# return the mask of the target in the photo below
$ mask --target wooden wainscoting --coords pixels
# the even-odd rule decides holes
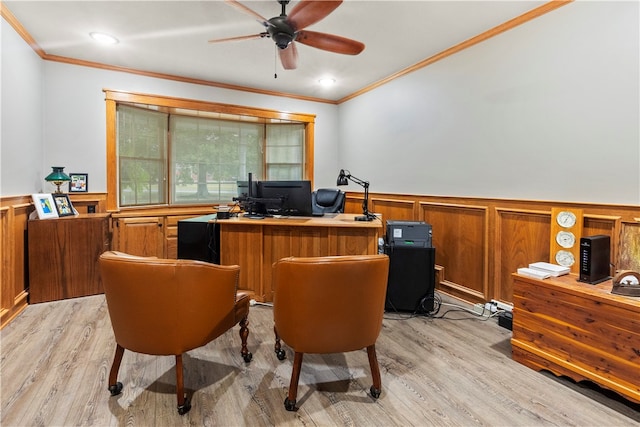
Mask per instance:
[[[2,271],[0,275],[0,329],[27,307],[27,293],[25,289],[26,278],[26,234],[28,217],[33,208],[30,195],[5,198],[0,200],[0,242],[3,246],[0,250],[0,257],[2,264]]]
[[[34,210],[31,195],[0,197],[0,330],[26,308],[28,301],[28,281],[27,228],[29,216]],[[71,201],[76,209],[81,213],[86,213],[90,205],[94,206],[97,212],[105,212],[105,202],[106,198],[105,194],[89,193],[70,194]]]
[[[604,205],[589,203],[568,203],[560,202],[428,196],[378,193],[370,193],[369,210],[382,215],[383,221],[390,220],[425,221],[433,226],[432,240],[436,251],[437,290],[472,303],[488,301],[494,299],[511,303],[513,298],[513,287],[511,274],[519,268],[537,261],[550,261],[551,210],[555,207],[583,210],[582,236],[603,234],[611,237],[611,256],[612,270],[626,268],[640,270],[640,207],[624,205]],[[362,208],[362,193],[347,193],[345,211],[349,213],[360,213]]]
[[[371,193],[368,210],[382,215],[383,221],[392,220],[425,221],[433,225],[433,242],[436,249],[436,281],[438,290],[471,303],[488,301],[492,299],[508,302],[513,301],[513,286],[511,274],[521,267],[536,261],[550,261],[551,210],[555,207],[583,210],[582,236],[603,234],[611,237],[611,263],[618,269],[640,270],[640,207],[636,206],[452,197],[380,193]],[[28,217],[33,209],[30,195],[0,198],[0,261],[2,268],[0,275],[0,328],[19,313],[27,304],[27,275],[26,238]],[[126,210],[112,213],[113,249],[147,252],[153,248],[153,255],[172,258],[176,256],[176,227],[179,219],[213,213],[212,207],[184,207]],[[79,213],[87,213],[92,205],[98,214],[106,211],[106,195],[102,193],[78,193],[69,195]],[[360,213],[362,209],[362,193],[347,193],[345,208],[346,213]]]

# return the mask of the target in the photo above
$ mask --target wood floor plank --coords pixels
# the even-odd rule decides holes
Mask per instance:
[[[601,426],[640,425],[640,407],[604,390],[532,370],[511,360],[510,331],[499,327],[494,319],[483,321],[463,313],[451,315],[462,320],[386,315],[377,345],[383,387],[381,397],[375,400],[368,394],[372,379],[366,352],[361,350],[345,354],[305,355],[298,392],[298,412],[289,412],[284,409],[294,355],[286,345],[287,359],[279,361],[274,353],[273,317],[271,308],[259,305],[251,308],[249,346],[254,359],[247,365],[240,356],[240,340],[237,327],[205,346],[184,355],[185,388],[192,401],[192,410],[184,417],[176,411],[175,360],[172,356],[155,357],[125,351],[119,375],[124,387],[121,395],[112,398],[106,388],[115,346],[104,296],[96,296],[32,305],[0,332],[1,426],[52,425],[153,426],[365,426],[374,425],[397,426],[487,426],[496,425],[527,426],[544,425],[579,426],[596,425]]]

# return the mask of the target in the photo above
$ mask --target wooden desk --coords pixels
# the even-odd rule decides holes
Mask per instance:
[[[222,265],[241,265],[239,288],[254,292],[256,301],[273,301],[272,264],[283,257],[292,256],[319,256],[376,254],[378,250],[378,238],[382,229],[382,222],[378,220],[367,222],[353,220],[358,215],[348,214],[338,214],[337,216],[311,217],[290,217],[255,219],[240,217],[223,220],[213,220],[220,226],[220,261]]]
[[[557,375],[565,375],[576,381],[589,380],[603,387],[613,390],[632,401],[640,403],[640,298],[629,297],[611,294],[612,281],[591,285],[577,281],[577,275],[572,274],[555,278],[540,280],[514,274],[514,297],[512,351],[513,359],[535,370],[548,370]]]
[[[29,303],[37,303],[104,293],[99,271],[98,262],[99,255],[110,248],[109,223],[109,214],[99,213],[40,220],[41,219],[28,220]]]

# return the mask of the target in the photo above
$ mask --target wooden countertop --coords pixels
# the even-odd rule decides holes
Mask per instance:
[[[604,297],[615,304],[632,305],[640,307],[640,298],[615,294],[611,293],[613,285],[612,279],[596,284],[591,284],[578,281],[578,275],[572,273],[557,277],[552,277],[542,280],[514,273],[513,276],[518,278],[518,280],[528,282],[538,286],[561,287],[564,292],[571,294],[580,296],[585,295],[589,295],[595,297]]]
[[[382,228],[382,222],[380,219],[371,221],[357,221],[353,218],[363,215],[359,214],[325,214],[324,216],[318,217],[277,216],[258,219],[254,219],[241,216],[235,217],[228,219],[213,219],[209,222],[216,222],[220,224],[239,225],[269,225],[315,227],[337,227],[360,228]]]

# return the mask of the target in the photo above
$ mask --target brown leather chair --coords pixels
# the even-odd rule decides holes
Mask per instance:
[[[248,293],[237,292],[240,266],[222,266],[199,261],[163,259],[133,256],[119,252],[111,251],[102,254],[99,261],[105,294],[116,343],[116,350],[109,378],[109,390],[112,396],[120,393],[124,385],[116,380],[125,349],[140,353],[154,355],[175,355],[176,365],[176,387],[178,411],[181,415],[187,413],[191,407],[189,398],[184,394],[182,354],[207,344],[234,326],[240,323],[241,355],[246,363],[250,362],[253,356],[247,349],[249,301],[250,297]]]
[[[348,352],[366,348],[373,380],[370,390],[372,397],[377,398],[381,392],[381,379],[375,349],[375,343],[381,330],[388,277],[389,260],[386,255],[364,255],[360,256],[294,257],[284,258],[274,263],[273,280],[275,286],[274,303],[274,315],[276,339],[275,350],[279,360],[283,360],[286,355],[280,344],[280,338],[295,351],[292,373],[288,395],[284,402],[285,408],[290,411],[295,410],[299,378],[304,353],[315,353],[320,354]]]

